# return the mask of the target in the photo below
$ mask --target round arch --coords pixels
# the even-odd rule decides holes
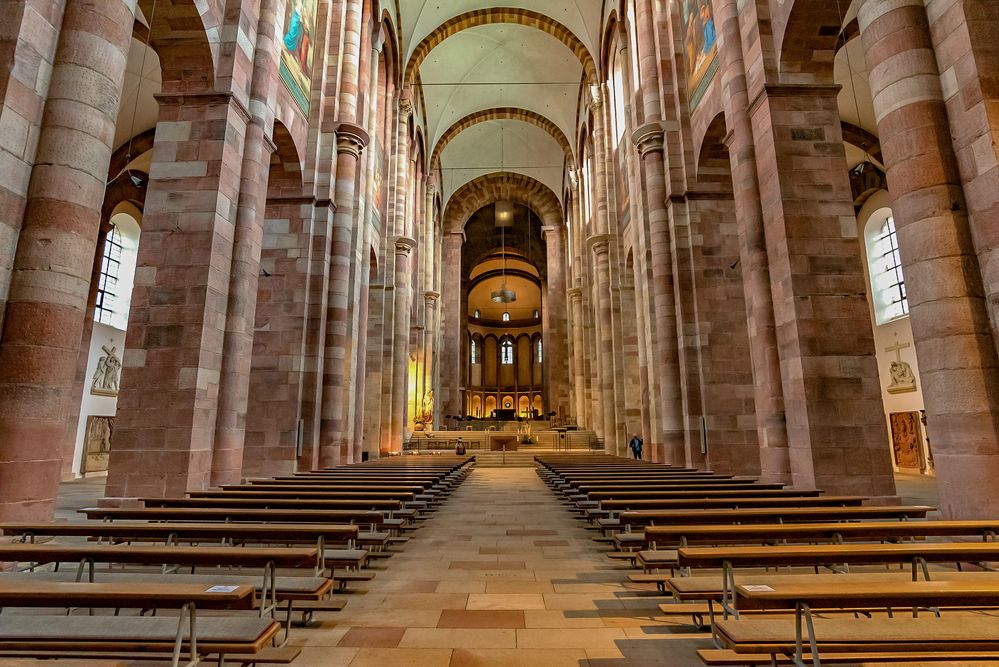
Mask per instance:
[[[487,25],[500,24],[515,24],[535,28],[556,38],[572,51],[581,63],[588,80],[594,81],[597,70],[593,58],[581,40],[567,27],[549,16],[527,9],[504,7],[493,7],[464,13],[450,19],[439,26],[417,45],[406,67],[404,81],[414,82],[416,73],[431,51],[448,38],[466,29]]]
[[[452,195],[446,207],[443,222],[445,233],[461,231],[466,221],[477,211],[488,204],[501,199],[509,199],[531,208],[538,216],[544,225],[554,227],[561,226],[563,220],[561,205],[556,195],[547,186],[533,178],[519,174],[507,172],[495,172],[478,177],[464,185]]]
[[[776,12],[772,18],[773,26],[773,37],[778,54],[780,80],[784,83],[799,83],[828,84],[834,81],[834,57],[842,42],[842,25],[844,18],[840,11],[845,12],[850,2],[837,3],[826,0],[794,0],[783,4],[780,13]]]
[[[571,169],[575,163],[572,148],[567,138],[560,128],[545,116],[529,110],[513,107],[496,107],[475,112],[464,117],[452,124],[441,136],[434,148],[430,163],[434,169],[439,165],[440,155],[449,143],[463,131],[481,123],[494,120],[514,120],[533,125],[543,130],[553,137],[563,150],[568,165]]]
[[[219,43],[210,41],[209,34],[219,31],[221,17],[217,17],[205,0],[140,0],[139,6],[144,16],[151,19],[148,35],[148,42],[160,59],[162,75],[162,93],[166,94],[184,91],[213,91],[215,80],[215,66],[218,54]]]

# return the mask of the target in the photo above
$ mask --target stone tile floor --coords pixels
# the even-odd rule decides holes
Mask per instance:
[[[477,469],[437,513],[416,532],[401,552],[384,563],[374,580],[348,598],[348,606],[336,616],[326,616],[319,627],[296,632],[292,641],[305,647],[296,667],[394,665],[467,667],[477,665],[626,667],[632,665],[699,665],[694,648],[710,645],[707,635],[658,615],[657,605],[665,601],[650,587],[631,585],[627,580],[628,567],[611,562],[530,468]]]
[[[627,582],[628,565],[611,561],[538,477],[533,468],[490,468],[475,470],[447,503],[415,532],[402,551],[377,566],[377,576],[369,583],[355,586],[342,613],[322,615],[316,627],[293,630],[291,642],[304,647],[293,667],[396,667],[544,666],[549,667],[681,667],[700,665],[695,649],[712,645],[706,633],[694,631],[683,618],[660,616],[657,605],[666,601],[651,587]],[[102,494],[104,479],[97,477],[63,485],[58,516],[71,519],[75,508],[91,504]],[[900,479],[900,494],[908,500],[933,501],[936,492],[928,479]]]

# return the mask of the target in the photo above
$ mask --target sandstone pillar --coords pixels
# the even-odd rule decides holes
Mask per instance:
[[[442,342],[440,366],[441,370],[441,402],[443,415],[461,415],[463,407],[461,393],[462,286],[461,264],[464,233],[459,230],[446,233],[443,241],[442,266],[443,271],[442,282]]]
[[[582,290],[576,286],[567,291],[571,306],[572,320],[573,366],[574,406],[576,423],[581,426],[586,425],[585,390],[583,323]]]
[[[146,496],[177,496],[209,486],[216,415],[236,211],[240,185],[240,169],[249,113],[233,95],[224,92],[158,96],[159,116],[148,188],[123,363],[122,385],[129,388],[119,396],[114,448],[111,453],[106,495],[115,498]]]
[[[602,94],[598,91],[592,97],[590,105],[593,122],[593,184],[594,214],[592,223],[594,232],[588,240],[594,263],[594,311],[596,315],[595,331],[598,363],[600,367],[600,389],[599,406],[601,433],[608,451],[614,452],[622,445],[616,441],[616,408],[614,362],[614,339],[609,248],[610,241],[609,228],[608,176],[609,166],[606,150],[606,125],[604,121]]]
[[[394,338],[392,364],[392,415],[390,437],[387,450],[393,452],[401,452],[406,424],[409,354],[412,291],[410,271],[410,256],[416,245],[415,240],[400,236],[395,241]]]
[[[786,413],[791,474],[796,487],[816,487],[832,493],[854,493],[872,496],[894,496],[894,481],[887,447],[887,436],[863,271],[857,249],[856,224],[847,172],[837,102],[838,86],[767,84],[749,109],[755,140],[759,181],[774,302],[774,311]]]
[[[242,473],[243,477],[291,474],[295,469],[299,442],[302,437],[302,451],[312,451],[305,444],[306,433],[304,414],[305,373],[308,365],[303,358],[310,304],[302,295],[308,294],[311,263],[309,259],[314,203],[312,197],[275,197],[277,174],[273,174],[268,185],[272,193],[267,199],[263,220],[264,239],[274,239],[262,247],[258,285],[249,396],[246,418]]]
[[[545,306],[545,319],[547,323],[548,337],[543,343],[543,364],[547,393],[549,399],[548,410],[558,412],[564,417],[569,413],[569,386],[571,382],[567,355],[568,341],[566,302],[566,281],[565,277],[566,257],[563,239],[563,229],[559,227],[543,227],[546,241],[548,289]],[[536,354],[536,350],[532,350],[532,354]]]
[[[350,447],[352,443],[343,443],[348,397],[346,383],[349,361],[347,357],[348,340],[350,284],[357,170],[360,154],[369,141],[368,134],[358,124],[358,95],[363,2],[359,0],[348,0],[346,4],[341,49],[337,135],[337,160],[335,180],[333,229],[326,338],[326,347],[323,382],[322,420],[320,434],[320,467],[330,467],[340,463],[344,445]]]
[[[252,116],[246,135],[234,234],[218,403],[211,468],[211,485],[239,483],[241,475],[252,357],[258,279],[259,275],[263,224],[271,154],[276,148],[268,136],[273,133],[274,105],[271,89],[278,72],[276,34],[278,3],[274,0],[263,0],[260,5],[256,47],[253,54],[253,72],[249,106]]]
[[[745,64],[743,59],[737,3],[733,0],[723,0],[716,8],[716,24],[719,29],[720,74],[725,104],[726,124],[729,129],[729,152],[736,217],[739,227],[739,253],[749,331],[750,356],[753,368],[755,413],[760,453],[760,475],[763,480],[774,482],[791,482],[791,475],[783,394],[768,260],[752,126],[747,110],[750,102],[747,89]]]
[[[0,519],[41,519],[51,516],[60,477],[61,451],[69,400],[72,396],[83,329],[103,199],[130,40],[135,0],[110,0],[98,5],[71,3],[64,16],[33,169],[27,189],[24,216],[11,269],[6,314],[0,344]],[[12,223],[5,219],[2,228]]]
[[[661,122],[653,121],[635,130],[632,139],[642,159],[645,181],[645,192],[648,220],[652,278],[652,292],[654,311],[656,360],[654,364],[659,385],[654,394],[658,401],[657,410],[663,433],[663,443],[652,443],[663,448],[666,463],[678,463],[684,461],[684,420],[681,388],[672,253],[669,230],[669,215],[666,209],[666,187],[663,157],[664,145],[664,130]]]
[[[63,18],[65,0],[22,0],[4,6],[4,30],[0,42],[0,111],[0,177],[0,329],[2,327],[18,236],[20,230],[45,107],[59,38],[59,31]]]
[[[999,7],[991,0],[925,0],[933,43],[941,78],[943,98],[947,108],[952,140],[963,187],[991,322],[993,342],[999,355],[999,142],[995,139],[999,134],[999,90],[995,84],[999,76]]]
[[[341,455],[347,463],[360,462],[362,447],[363,378],[366,337],[362,333],[366,328],[368,313],[367,299],[361,296],[367,294],[370,270],[371,226],[366,224],[367,216],[370,164],[374,160],[373,151],[362,152],[356,167],[353,215],[351,223],[352,237],[348,302],[355,305],[347,311],[349,317],[345,342],[346,367],[344,373],[345,393]],[[369,137],[377,124],[377,117],[373,112],[378,106],[372,99],[372,94],[377,95],[377,52],[372,52],[373,30],[380,30],[381,24],[371,19],[375,3],[364,2],[361,17],[359,54],[358,58],[357,123],[367,128]]]
[[[860,6],[859,19],[868,62],[876,63],[869,75],[885,161],[905,279],[927,417],[927,427],[939,481],[942,513],[949,518],[985,518],[999,499],[999,369],[989,326],[984,291],[977,271],[973,235],[969,225],[939,77],[922,0],[901,0],[890,3],[868,1]]]
[[[433,375],[433,370],[436,359],[436,350],[437,330],[439,318],[438,314],[440,293],[436,291],[431,290],[424,292],[424,313],[425,321],[423,335],[423,344],[424,348],[422,364],[422,382],[423,392],[420,399],[434,388]],[[439,411],[439,407],[435,395],[434,413],[431,421],[424,426],[428,430],[432,430]]]
[[[367,414],[369,405],[367,379],[369,367],[369,341],[380,339],[371,336],[370,323],[371,312],[381,315],[381,293],[375,298],[371,283],[373,266],[371,260],[372,233],[375,205],[376,170],[378,162],[374,151],[368,151],[364,158],[365,171],[363,179],[364,209],[358,219],[362,234],[358,257],[360,273],[359,288],[356,292],[361,312],[358,317],[357,331],[354,394],[355,409],[354,416],[355,459],[360,461],[363,451],[368,451],[370,457],[378,451],[372,452],[366,437],[370,430],[365,425],[372,417]],[[374,38],[370,49],[367,106],[367,127],[376,134],[380,111],[378,86],[380,53],[382,46],[380,38]]]
[[[349,320],[350,272],[352,253],[352,239],[357,166],[361,151],[367,145],[368,135],[362,128],[342,122],[337,129],[337,159],[335,212],[333,218],[333,237],[331,246],[329,292],[327,308],[326,353],[323,376],[322,423],[320,433],[320,467],[332,467],[341,462],[346,401],[345,373],[347,369],[347,333]]]
[[[590,238],[590,248],[593,255],[596,292],[598,301],[595,305],[598,358],[600,369],[600,395],[598,408],[606,450],[611,453],[619,453],[621,443],[616,442],[614,376],[612,322],[612,305],[609,292],[610,275],[609,242],[607,235]]]

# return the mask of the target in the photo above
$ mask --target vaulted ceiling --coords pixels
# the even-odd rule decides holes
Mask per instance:
[[[516,19],[496,18],[496,0],[405,0],[400,3],[404,44],[407,62],[416,54],[421,60],[418,73],[426,103],[428,139],[432,147],[447,135],[448,142],[439,155],[445,201],[462,185],[488,173],[504,170],[535,178],[561,197],[566,160],[565,137],[573,137],[584,74],[583,59],[596,57],[603,0],[505,0],[503,9],[540,14],[544,29]],[[425,55],[419,46],[458,16],[465,18]],[[474,124],[459,123],[478,112],[501,108],[525,111],[496,118],[481,113]],[[464,127],[451,137],[448,132],[457,122]],[[493,10],[491,18],[482,20],[480,10]]]

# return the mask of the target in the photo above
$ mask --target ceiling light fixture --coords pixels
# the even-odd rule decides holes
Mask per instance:
[[[502,279],[500,288],[491,292],[490,298],[493,302],[502,303],[511,303],[516,301],[516,293],[507,287],[506,274],[505,229],[513,225],[514,217],[514,209],[513,202],[508,199],[502,199],[494,202],[494,217],[495,225],[501,229],[502,266]],[[504,155],[504,129],[501,123],[501,174],[503,173]]]

